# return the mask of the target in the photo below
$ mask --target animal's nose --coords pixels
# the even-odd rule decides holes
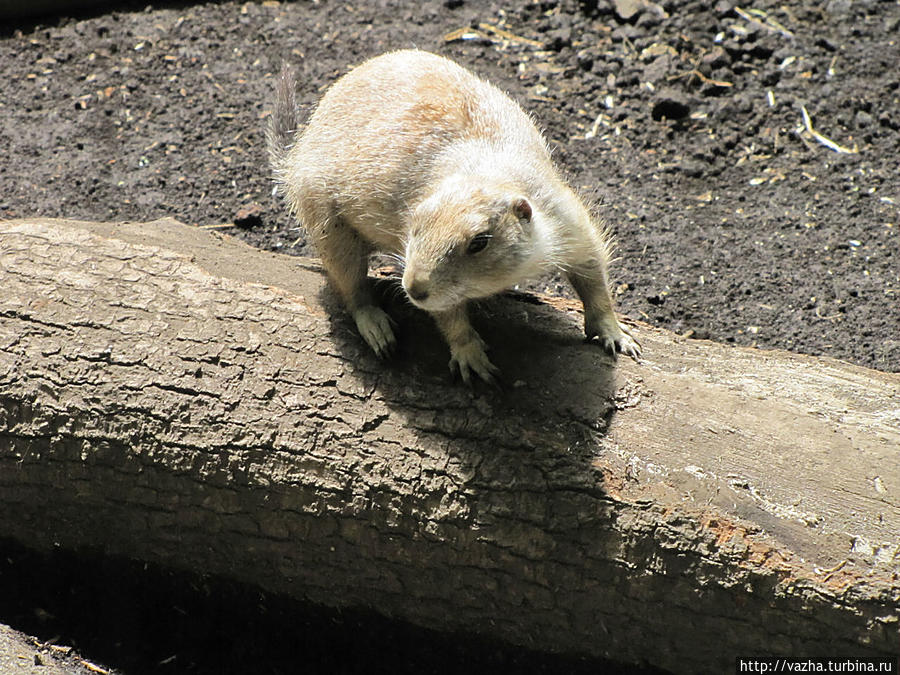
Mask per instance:
[[[410,283],[406,289],[409,296],[416,301],[423,301],[427,299],[429,295],[429,292],[427,283],[420,280]]]

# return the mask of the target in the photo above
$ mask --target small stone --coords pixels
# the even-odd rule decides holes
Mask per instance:
[[[613,0],[616,13],[623,21],[629,21],[644,10],[646,6],[644,0]]]
[[[687,176],[694,178],[702,177],[705,171],[705,167],[704,163],[693,159],[685,159],[679,163],[678,168],[680,172]]]
[[[548,32],[546,43],[548,48],[554,51],[560,51],[566,47],[571,46],[572,42],[572,32],[571,27],[564,27]]]
[[[900,129],[900,122],[892,118],[889,112],[885,111],[879,115],[878,119],[879,123],[883,126],[891,129],[896,130]]]
[[[262,225],[262,220],[261,215],[263,210],[261,205],[255,202],[253,202],[240,208],[235,215],[233,223],[238,227],[245,229],[252,229]]]
[[[576,53],[577,62],[580,68],[585,71],[590,71],[594,65],[595,59],[595,55],[591,50],[583,49]]]
[[[642,31],[635,27],[627,23],[626,25],[617,27],[613,31],[611,35],[613,42],[621,42],[626,39],[633,41],[642,36]]]
[[[778,66],[783,69],[793,63],[795,59],[793,48],[783,47],[775,51],[772,56],[774,61],[781,65]]]
[[[658,12],[653,11],[651,12],[643,12],[638,19],[636,23],[637,26],[645,30],[654,28],[660,25],[664,19]]]
[[[735,2],[732,0],[718,0],[715,5],[714,8],[715,13],[721,17],[730,16],[734,13]]]
[[[730,65],[732,60],[730,55],[721,46],[716,46],[708,53],[703,56],[700,63],[707,65],[711,69],[716,69]]]
[[[775,50],[770,44],[766,44],[761,42],[762,43],[755,44],[749,51],[750,55],[755,58],[763,60],[769,59]]]
[[[722,42],[722,47],[733,61],[739,59],[744,52],[744,48],[739,43],[732,39],[728,39]]]
[[[856,113],[855,120],[856,126],[859,128],[863,128],[868,126],[872,124],[874,120],[872,115],[862,110],[861,110]]]
[[[831,0],[826,3],[825,9],[828,14],[835,15],[842,15],[846,14],[850,11],[852,4],[852,0]]]
[[[658,82],[666,77],[671,69],[672,61],[672,57],[667,54],[658,57],[644,67],[642,73],[642,79],[647,82]]]
[[[683,119],[690,114],[691,108],[687,98],[685,94],[679,91],[671,89],[663,89],[657,94],[651,113],[652,117],[655,121],[659,121],[665,118],[671,120],[678,120]]]

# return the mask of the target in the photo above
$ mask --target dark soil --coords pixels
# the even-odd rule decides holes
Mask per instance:
[[[0,42],[0,218],[43,216],[101,220],[149,220],[167,215],[203,226],[218,226],[258,246],[294,254],[315,255],[273,194],[263,149],[263,131],[275,74],[284,58],[298,65],[302,74],[300,101],[307,107],[348,67],[382,51],[415,46],[452,57],[510,91],[545,129],[559,163],[616,232],[620,259],[612,270],[621,312],[690,337],[831,356],[880,370],[900,371],[900,5],[895,0],[757,1],[707,0],[586,0],[498,2],[404,0],[395,2],[165,3],[145,8],[117,4],[117,10],[35,23],[6,22]],[[803,106],[816,131],[852,153],[831,150],[803,127]],[[559,278],[536,281],[531,289],[570,295]]]
[[[283,58],[298,64],[302,73],[301,101],[307,105],[350,66],[385,50],[415,46],[452,57],[504,87],[536,116],[555,148],[556,158],[618,235],[620,259],[613,271],[622,313],[697,338],[828,355],[885,371],[900,371],[900,267],[898,207],[900,203],[900,6],[894,1],[757,1],[741,12],[732,0],[675,0],[654,4],[633,0],[500,3],[449,1],[178,4],[7,28],[0,44],[0,121],[0,217],[45,216],[106,220],[147,220],[167,215],[203,225],[241,222],[232,232],[257,245],[297,254],[313,254],[272,193],[261,140],[275,75]],[[817,132],[858,153],[839,154],[801,132],[804,105]],[[564,283],[552,279],[533,288],[569,294]],[[488,24],[457,41],[444,39],[454,30]]]

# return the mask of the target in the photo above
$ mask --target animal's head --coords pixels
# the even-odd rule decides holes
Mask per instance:
[[[456,176],[444,181],[437,190],[416,206],[411,213],[405,252],[405,267],[402,284],[411,301],[422,309],[435,312],[446,311],[465,300],[490,296],[521,282],[540,268],[543,248],[535,235],[540,216],[529,199],[512,184],[469,176]]]

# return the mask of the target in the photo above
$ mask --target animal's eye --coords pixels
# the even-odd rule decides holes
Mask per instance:
[[[483,232],[475,235],[469,243],[466,252],[469,254],[475,254],[485,249],[492,237],[491,233]]]

